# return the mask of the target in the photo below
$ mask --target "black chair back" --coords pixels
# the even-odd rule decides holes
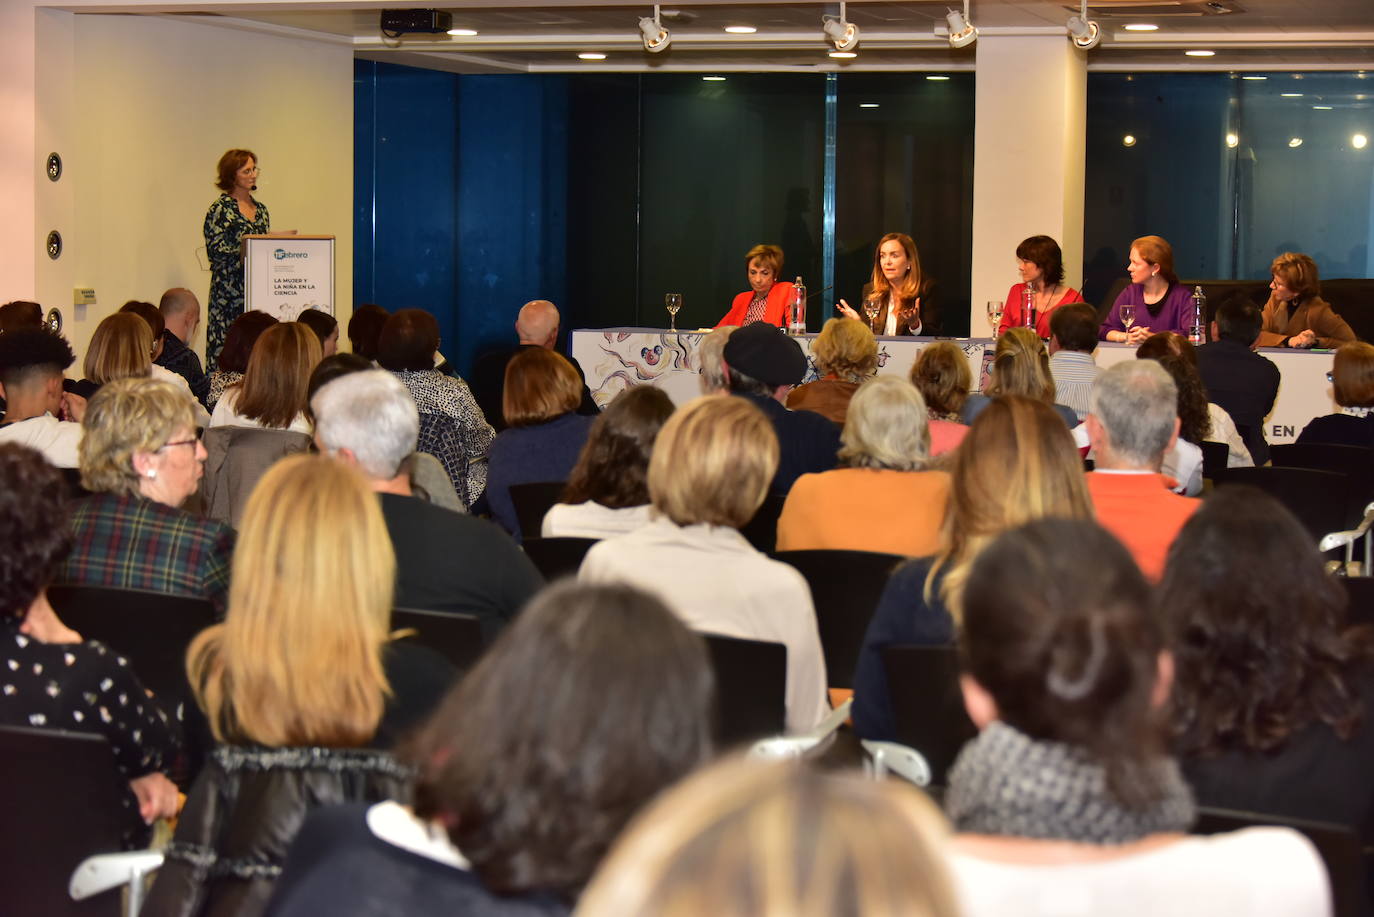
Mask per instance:
[[[758,550],[765,553],[772,553],[776,547],[777,525],[786,499],[785,495],[769,493],[751,520],[740,529],[740,533]]]
[[[830,687],[851,688],[856,664],[868,624],[885,588],[889,574],[906,559],[899,555],[847,550],[806,550],[775,553],[775,558],[796,568],[805,578],[811,591]]]
[[[1374,577],[1366,576],[1357,577],[1338,577],[1349,597],[1348,614],[1348,623],[1352,625],[1374,625]]]
[[[403,635],[398,639],[409,639],[438,653],[452,663],[463,674],[472,668],[486,649],[480,621],[476,616],[415,609],[397,608],[392,611],[392,631],[414,631]]]
[[[1350,479],[1345,475],[1334,472],[1292,467],[1229,468],[1218,482],[1219,488],[1241,483],[1254,486],[1273,496],[1293,513],[1303,524],[1315,541],[1332,532],[1345,530],[1349,524],[1348,514]]]
[[[1209,441],[1204,441],[1199,444],[1203,458],[1203,478],[1214,481],[1226,470],[1229,453],[1229,446],[1225,443]]]
[[[1352,529],[1362,517],[1364,508],[1374,499],[1374,448],[1318,443],[1271,444],[1270,451],[1272,464],[1276,466],[1313,469],[1345,474],[1357,486],[1349,493],[1350,513],[1348,520]]]
[[[576,575],[589,548],[596,543],[598,539],[566,537],[547,538],[525,537],[522,546],[528,557],[547,581],[551,582],[562,577]]]
[[[540,537],[544,517],[550,508],[559,501],[567,482],[538,482],[515,484],[510,485],[509,492],[523,539]]]
[[[1365,889],[1365,871],[1360,837],[1351,827],[1322,822],[1257,813],[1199,806],[1197,819],[1192,834],[1209,835],[1259,826],[1277,826],[1290,828],[1302,834],[1314,845],[1326,868],[1331,886],[1334,917],[1367,917],[1371,912],[1369,897]]]
[[[121,913],[121,893],[117,888],[78,903],[68,896],[68,881],[81,861],[93,854],[119,851],[121,843],[122,816],[121,799],[128,786],[121,780],[110,746],[101,735],[5,726],[0,727],[0,761],[4,762],[5,779],[0,782],[0,810],[4,811],[5,827],[0,833],[0,885],[3,889],[4,913],[56,917],[115,917]]]
[[[702,633],[707,645],[715,675],[717,704],[716,733],[718,746],[726,748],[780,735],[785,731],[786,709],[787,650],[783,644]]]
[[[932,771],[932,783],[944,785],[947,772],[965,743],[976,735],[977,730],[965,711],[959,679],[960,667],[956,649],[952,647],[906,646],[888,646],[882,652],[894,718],[896,741],[914,748],[924,756]]]

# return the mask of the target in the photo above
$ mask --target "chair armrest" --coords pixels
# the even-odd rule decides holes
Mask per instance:
[[[848,720],[853,701],[852,697],[837,707],[815,727],[811,730],[798,736],[781,736],[761,740],[752,745],[748,753],[748,757],[773,759],[800,757],[827,740]]]
[[[932,772],[927,761],[921,753],[911,747],[893,742],[873,740],[861,740],[861,744],[871,759],[872,776],[876,779],[884,778],[890,770],[919,787],[929,786],[932,780]]]
[[[74,872],[69,883],[69,894],[75,900],[83,900],[111,889],[140,882],[147,874],[163,865],[164,855],[161,851],[142,850],[116,853],[99,854],[87,858],[80,863]]]

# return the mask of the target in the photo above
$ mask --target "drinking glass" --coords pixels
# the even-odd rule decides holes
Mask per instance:
[[[1119,310],[1119,314],[1125,330],[1128,334],[1134,322],[1135,316],[1135,305],[1122,305]]]
[[[988,320],[991,327],[992,337],[996,338],[998,334],[998,330],[1003,313],[1004,305],[1002,301],[988,301],[986,307]]]
[[[882,294],[872,294],[866,298],[863,306],[863,310],[868,320],[870,330],[873,331],[876,318],[882,307],[883,298]]]
[[[670,331],[676,332],[675,318],[682,304],[682,295],[677,293],[669,293],[665,295],[665,306],[670,316]]]

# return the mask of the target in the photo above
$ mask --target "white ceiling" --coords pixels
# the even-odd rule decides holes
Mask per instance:
[[[228,27],[280,32],[352,44],[359,56],[463,72],[721,71],[940,70],[973,69],[977,46],[954,51],[944,38],[946,8],[958,2],[850,2],[846,17],[861,28],[859,56],[851,61],[831,60],[820,26],[822,14],[839,12],[839,3],[701,2],[663,5],[664,24],[672,31],[672,47],[660,54],[648,54],[641,47],[637,19],[652,14],[652,4],[611,0],[595,5],[554,0],[506,0],[495,5],[440,3],[452,13],[454,26],[478,30],[475,37],[412,35],[394,41],[379,34],[379,11],[420,5],[387,0],[369,3],[334,0],[160,4],[143,0],[136,5],[102,7],[100,11],[193,15]],[[1097,0],[1090,4],[1090,17],[1100,22],[1105,39],[1087,56],[1090,70],[1220,69],[1225,70],[1374,69],[1374,0]],[[1046,0],[971,0],[971,20],[984,34],[1062,34],[1071,6]],[[1151,22],[1160,26],[1154,33],[1127,33],[1120,28],[1128,22]],[[726,35],[725,25],[752,25],[758,30],[752,35]],[[1206,59],[1184,57],[1185,49],[1213,49],[1217,56]],[[581,50],[606,53],[604,62],[578,61]],[[1215,7],[1232,7],[1235,11],[1217,15]]]

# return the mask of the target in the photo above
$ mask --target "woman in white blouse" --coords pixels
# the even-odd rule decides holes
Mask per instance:
[[[294,322],[277,323],[263,331],[253,347],[243,380],[229,387],[217,403],[210,421],[210,427],[228,426],[269,428],[311,434],[311,425],[306,414],[309,378],[323,356],[318,338],[306,325]]]
[[[935,311],[930,295],[931,279],[923,273],[917,248],[912,238],[904,233],[888,233],[882,237],[876,250],[871,280],[862,290],[863,302],[877,308],[871,318],[866,307],[862,316],[841,299],[835,308],[844,316],[865,321],[876,336],[935,334]]]

